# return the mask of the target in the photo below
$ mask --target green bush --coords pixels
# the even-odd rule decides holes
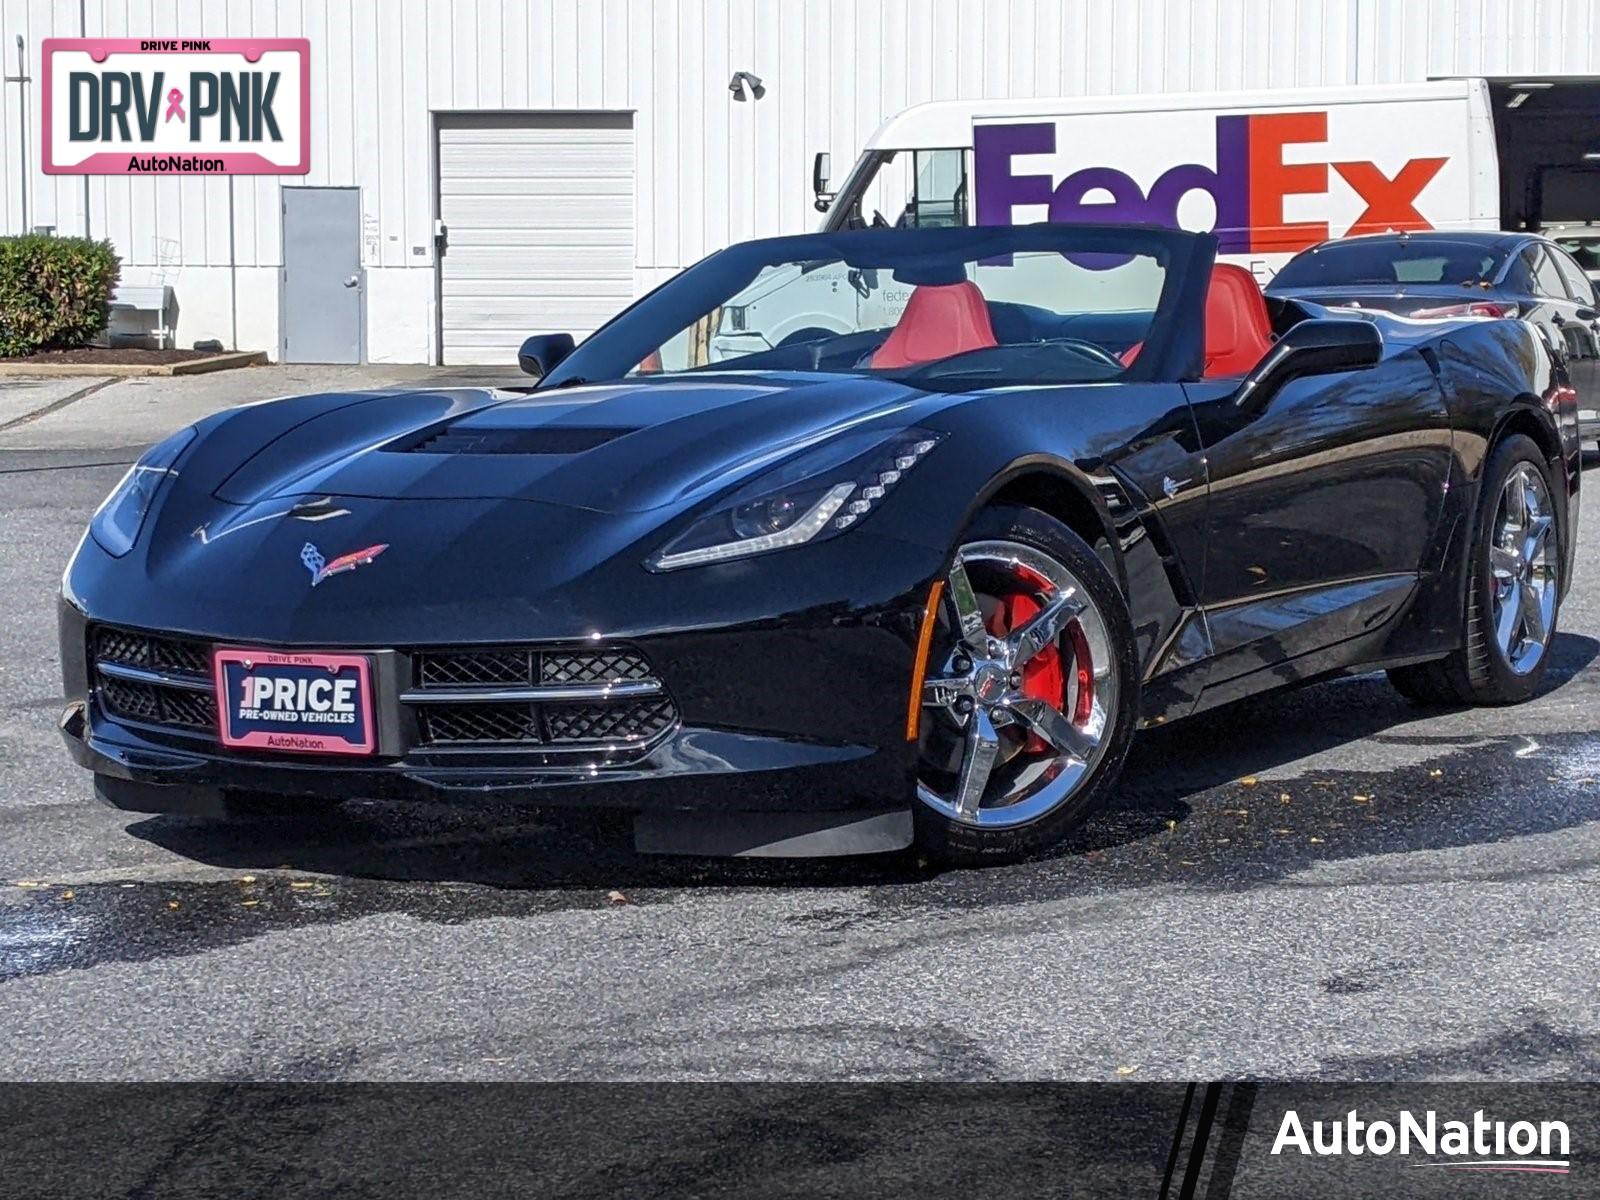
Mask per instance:
[[[120,274],[120,260],[108,242],[34,235],[0,238],[0,357],[15,357],[46,349],[64,349],[82,345],[106,327],[108,316],[108,300]]]

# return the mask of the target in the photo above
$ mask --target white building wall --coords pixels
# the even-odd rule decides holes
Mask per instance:
[[[84,0],[84,32],[108,37],[305,36],[312,42],[312,173],[283,183],[362,187],[370,356],[375,361],[431,361],[437,356],[434,264],[433,111],[631,109],[637,145],[637,280],[640,290],[731,240],[814,227],[808,171],[812,152],[830,149],[839,175],[876,124],[899,108],[928,99],[1097,94],[1413,81],[1446,75],[1533,73],[1600,74],[1600,0]],[[33,84],[29,113],[29,222],[111,239],[123,257],[126,281],[173,283],[180,306],[178,342],[231,337],[229,184],[226,179],[91,178],[86,194],[81,176],[44,176],[37,171],[39,43],[45,36],[80,36],[79,5],[69,0],[0,0],[0,62],[13,73],[15,34],[25,38]],[[276,349],[280,225],[277,177],[234,180],[232,224],[240,345]],[[0,105],[0,231],[18,232],[22,221],[18,85],[7,84]],[[764,100],[734,104],[725,86],[735,70],[750,70],[766,84]]]

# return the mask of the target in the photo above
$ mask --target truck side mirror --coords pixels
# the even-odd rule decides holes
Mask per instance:
[[[826,212],[830,206],[834,194],[828,191],[831,174],[831,155],[827,152],[817,152],[814,157],[812,181],[816,208],[819,212]]]
[[[521,345],[518,355],[518,365],[523,372],[535,378],[542,378],[557,367],[575,349],[575,340],[570,333],[531,335]]]

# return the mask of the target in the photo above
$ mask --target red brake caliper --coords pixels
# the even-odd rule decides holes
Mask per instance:
[[[1061,709],[1065,700],[1064,666],[1059,648],[1053,645],[1039,652],[1023,666],[1022,692],[1029,697],[1044,701],[1054,708]],[[1043,607],[1031,594],[1011,594],[999,598],[999,605],[988,623],[989,633],[1001,637],[1024,624]],[[1090,674],[1082,664],[1087,661],[1087,646],[1079,647],[1082,636],[1075,621],[1071,628],[1074,633],[1073,646],[1079,660],[1080,703],[1077,707],[1082,709],[1083,679]],[[1030,734],[1025,748],[1029,752],[1045,752],[1050,747],[1036,734]]]

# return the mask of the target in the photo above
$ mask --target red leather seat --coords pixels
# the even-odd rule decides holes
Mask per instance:
[[[894,330],[872,356],[870,366],[875,369],[895,369],[932,361],[997,345],[987,305],[979,288],[970,280],[948,284],[921,284],[916,286]]]
[[[1205,378],[1223,378],[1247,374],[1264,356],[1272,344],[1271,322],[1263,296],[1251,272],[1236,265],[1217,263],[1213,268],[1205,303]]]
[[[1213,266],[1205,303],[1205,358],[1203,372],[1204,378],[1223,378],[1245,375],[1263,358],[1272,343],[1271,321],[1263,297],[1251,273],[1244,268],[1229,264],[1218,263]],[[1142,341],[1131,346],[1119,356],[1124,366],[1130,366],[1144,346]]]

